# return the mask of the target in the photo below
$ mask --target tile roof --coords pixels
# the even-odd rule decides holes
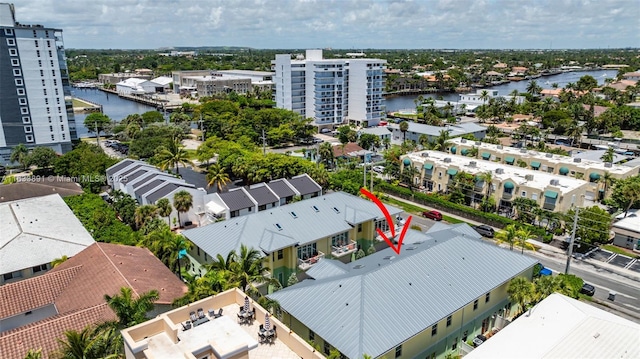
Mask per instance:
[[[252,200],[250,195],[242,188],[239,189],[231,190],[227,192],[219,193],[220,198],[221,198],[229,209],[229,211],[235,211],[255,206],[255,204]]]
[[[339,144],[333,146],[334,157],[351,157],[350,153],[361,151],[364,149],[355,143],[349,142],[351,143],[346,143],[344,146]]]
[[[48,195],[56,193],[63,197],[81,194],[85,193],[79,184],[71,180],[71,178],[54,176],[52,179],[48,178],[35,178],[34,181],[26,182],[20,182],[12,184],[0,186],[0,203]]]
[[[482,241],[477,235],[472,236],[464,235],[451,231],[442,230],[426,235],[416,231],[408,231],[401,254],[397,255],[389,248],[349,264],[349,273],[313,280],[307,280],[269,295],[269,298],[277,300],[283,309],[350,358],[361,358],[364,353],[377,357],[392,349],[483,295],[533,266],[536,260]],[[500,271],[485,271],[480,277],[476,273],[487,263],[501,263]],[[419,311],[399,310],[387,311],[390,302],[396,308],[419,307]]]
[[[45,274],[18,282],[6,284],[0,288],[0,319],[54,303],[58,314],[54,316],[20,327],[0,333],[0,358],[22,358],[29,348],[43,348],[43,358],[59,347],[56,338],[62,337],[64,331],[69,329],[80,330],[88,325],[115,317],[104,301],[104,294],[116,295],[123,286],[131,287],[136,295],[156,288],[161,298],[155,303],[168,305],[175,299],[182,296],[187,290],[186,286],[146,248],[104,243],[96,243]]]
[[[288,181],[300,194],[302,196],[318,192],[322,190],[321,186],[316,183],[313,179],[306,174],[301,175],[297,176],[290,179]]]

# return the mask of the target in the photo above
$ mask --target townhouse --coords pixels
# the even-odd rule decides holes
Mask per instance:
[[[457,137],[472,134],[477,139],[483,139],[486,135],[486,127],[471,122],[461,123],[455,125],[437,126],[422,124],[414,122],[409,122],[409,127],[405,134],[400,129],[399,124],[389,124],[388,127],[392,133],[392,141],[396,141],[402,142],[405,138],[416,143],[420,143],[420,137],[423,135],[427,136],[428,141],[434,141],[440,134],[440,132],[444,130],[449,132],[450,137]]]

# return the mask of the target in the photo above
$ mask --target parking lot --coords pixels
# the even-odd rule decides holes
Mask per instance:
[[[620,268],[622,268],[634,271],[640,273],[640,262],[639,260],[625,255],[613,253],[609,251],[602,249],[598,249],[588,254],[587,258],[592,259],[610,264]]]

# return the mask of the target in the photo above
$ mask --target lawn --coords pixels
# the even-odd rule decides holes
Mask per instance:
[[[640,258],[637,254],[635,254],[628,250],[626,250],[617,246],[608,244],[607,245],[603,245],[601,248],[611,252],[627,256],[627,257],[636,258]]]
[[[428,209],[413,204],[391,198],[387,198],[382,200],[384,202],[394,206],[402,208],[405,212],[417,215],[422,215],[420,214]],[[451,217],[443,213],[443,220],[449,223],[453,224],[462,223],[467,223],[463,221],[456,218]]]

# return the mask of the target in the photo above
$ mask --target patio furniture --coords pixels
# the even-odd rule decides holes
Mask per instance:
[[[203,309],[202,308],[198,308],[197,310],[197,314],[199,319],[205,318],[205,314]]]
[[[209,309],[208,312],[208,314],[210,318],[214,318],[215,314],[215,310],[213,309]]]
[[[192,325],[190,320],[188,320],[184,323],[181,323],[182,327],[184,331],[191,329]]]
[[[215,313],[214,311],[214,318],[218,318],[222,317],[223,310],[221,307],[218,312],[219,313]]]
[[[196,320],[198,319],[195,312],[193,310],[191,313],[190,311],[189,317],[191,321],[192,322],[198,321]]]

